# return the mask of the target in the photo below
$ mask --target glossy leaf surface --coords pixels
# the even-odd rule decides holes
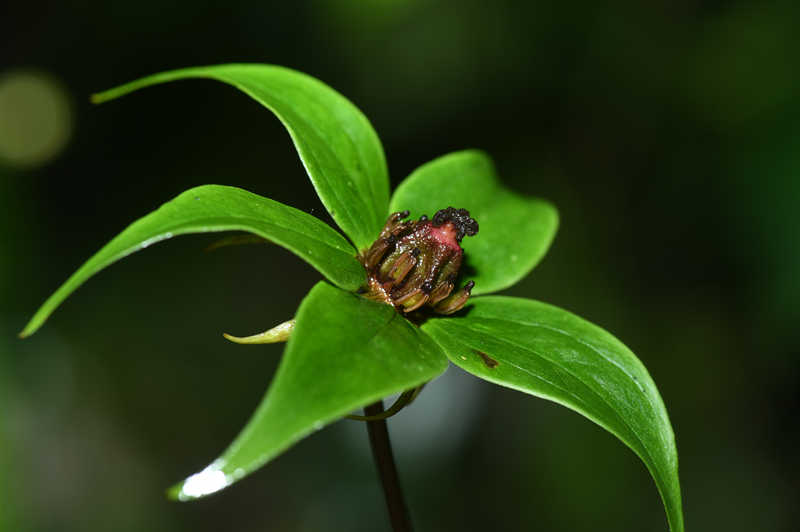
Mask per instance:
[[[119,259],[157,242],[182,234],[227,231],[246,231],[269,240],[288,249],[313,266],[332,282],[346,289],[356,289],[363,283],[365,275],[363,268],[354,257],[356,251],[339,233],[318,219],[294,208],[234,187],[214,185],[206,185],[187,190],[161,207],[130,225],[79,268],[40,308],[21,333],[23,337],[34,333],[59,304],[91,276]]]
[[[474,294],[483,294],[508,288],[527,274],[544,256],[554,237],[558,223],[557,210],[549,203],[540,199],[521,196],[500,185],[490,158],[483,152],[470,150],[452,153],[436,159],[418,168],[399,185],[390,202],[390,212],[409,210],[413,218],[425,214],[431,216],[438,210],[449,206],[468,209],[480,226],[477,236],[464,238],[462,245],[467,266],[473,268],[474,272],[462,271],[464,277],[475,281]]]
[[[677,456],[673,432],[662,400],[646,369],[629,349],[606,331],[562,309],[532,300],[497,296],[471,299],[463,316],[430,320],[421,327],[442,346],[452,362],[482,379],[559,403],[583,415],[617,436],[643,460],[653,477],[663,500],[671,528],[675,532],[683,532],[683,522]]]
[[[380,140],[366,117],[346,98],[322,82],[305,74],[283,67],[259,64],[228,64],[224,65],[179,69],[148,76],[95,95],[92,101],[103,102],[152,85],[189,78],[204,78],[217,80],[236,87],[272,111],[288,130],[305,168],[321,200],[333,218],[359,249],[369,246],[376,237],[383,224],[389,195],[388,175],[384,154]]]
[[[229,485],[272,459],[300,439],[358,408],[394,393],[409,389],[435,378],[447,368],[447,358],[435,342],[402,317],[390,306],[368,300],[320,282],[307,295],[297,312],[295,329],[290,338],[280,365],[265,397],[247,425],[222,456],[201,472],[188,478],[170,492],[179,499],[191,499],[212,493]]]

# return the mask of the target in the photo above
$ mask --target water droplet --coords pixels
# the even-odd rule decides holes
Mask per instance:
[[[201,497],[218,491],[226,487],[231,483],[223,472],[219,470],[213,469],[210,466],[199,473],[192,475],[185,480],[180,492],[179,498],[186,499]]]

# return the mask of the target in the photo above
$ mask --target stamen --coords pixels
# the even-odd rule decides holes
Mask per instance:
[[[368,251],[364,260],[366,268],[371,269],[377,265],[384,256],[390,247],[390,245],[387,239],[379,239]]]
[[[429,295],[423,292],[417,298],[413,298],[404,304],[404,312],[408,313],[412,312],[416,310],[425,304],[429,300]]]
[[[454,287],[454,282],[443,282],[438,285],[431,294],[429,299],[429,303],[434,305],[438,303],[445,298],[450,294]]]
[[[452,314],[462,309],[469,297],[472,289],[474,286],[474,281],[469,281],[462,290],[444,299],[433,308],[438,313],[447,315]]]
[[[395,283],[400,283],[412,269],[413,269],[417,262],[416,256],[411,252],[407,252],[402,255],[394,264],[388,274],[388,277]]]

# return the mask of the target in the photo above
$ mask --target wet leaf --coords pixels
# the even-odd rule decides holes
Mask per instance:
[[[391,306],[371,301],[320,282],[306,296],[297,313],[297,321],[280,365],[267,393],[253,416],[237,438],[219,458],[201,472],[191,476],[171,490],[171,495],[183,500],[196,498],[222,489],[271,460],[300,439],[353,411],[386,396],[412,388],[439,376],[448,366],[447,358],[435,342],[398,314]]]
[[[672,429],[662,400],[654,383],[644,366],[628,348],[606,331],[562,309],[532,300],[497,296],[471,299],[464,316],[430,320],[421,327],[442,346],[452,362],[482,379],[559,403],[585,416],[618,437],[642,459],[653,477],[663,500],[672,532],[683,532],[683,521],[676,446]]]
[[[98,103],[113,99],[145,87],[172,81],[191,78],[214,79],[236,87],[272,111],[288,130],[306,170],[321,200],[333,218],[359,249],[369,246],[375,238],[383,224],[389,195],[388,173],[382,146],[378,137],[368,120],[350,101],[327,85],[308,75],[283,67],[259,64],[227,64],[214,66],[188,68],[164,72],[142,78],[95,95],[92,100]]]
[[[318,219],[291,207],[237,188],[217,185],[206,185],[187,190],[161,207],[130,225],[86,262],[41,306],[20,335],[24,337],[36,331],[53,311],[75,290],[94,274],[123,257],[166,239],[183,234],[228,231],[245,231],[264,238],[288,249],[313,266],[335,284],[347,289],[356,289],[363,283],[365,275],[363,268],[354,257],[356,251],[339,233]]]

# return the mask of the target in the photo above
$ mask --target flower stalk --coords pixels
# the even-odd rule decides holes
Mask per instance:
[[[383,412],[383,401],[378,401],[363,408],[366,418],[377,418],[367,422],[367,428],[371,449],[379,474],[392,526],[393,532],[411,532],[412,528],[409,514],[400,483],[399,477],[395,463],[388,432],[386,419],[380,417]]]

